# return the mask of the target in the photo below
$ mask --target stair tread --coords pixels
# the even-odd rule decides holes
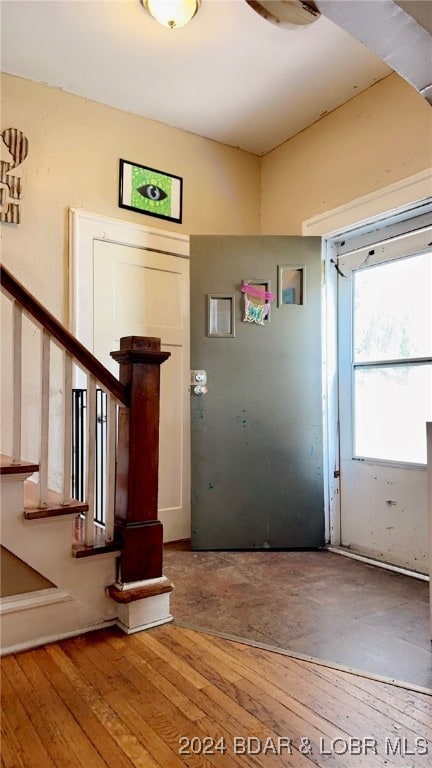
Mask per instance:
[[[24,515],[26,520],[32,520],[73,514],[77,515],[88,510],[88,504],[74,499],[70,500],[69,504],[65,505],[62,504],[61,494],[51,490],[48,491],[47,498],[47,507],[39,507],[39,487],[37,483],[29,480],[24,483]]]
[[[31,473],[39,471],[39,465],[35,463],[25,461],[13,462],[11,457],[5,454],[0,454],[0,474],[5,475]]]
[[[112,552],[120,553],[120,546],[115,542],[101,542],[100,543],[96,542],[93,546],[88,546],[78,543],[73,543],[72,548],[72,553],[75,558],[80,559]]]
[[[94,523],[94,544],[91,546],[85,546],[85,520],[79,517],[74,521],[73,532],[73,537],[72,552],[75,558],[82,558],[100,554],[119,551],[119,547],[118,542],[112,541],[107,542],[105,539],[105,529]]]
[[[83,558],[106,553],[119,552],[118,542],[105,540],[105,529],[94,523],[95,540],[92,546],[85,545],[85,520],[79,513],[88,511],[88,504],[72,499],[68,505],[61,505],[61,494],[48,490],[47,507],[39,508],[39,485],[28,479],[24,484],[24,516],[26,520],[37,520],[70,515],[74,515],[72,538],[72,555],[77,558]]]

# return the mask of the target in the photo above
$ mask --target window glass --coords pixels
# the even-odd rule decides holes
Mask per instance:
[[[356,457],[367,457],[400,462],[426,463],[426,421],[432,421],[432,364],[427,364],[408,366],[391,366],[368,368],[359,368],[354,371],[355,433],[354,453]]]
[[[354,274],[354,362],[378,361],[414,357],[424,357],[432,355],[432,253],[429,252],[361,269]]]

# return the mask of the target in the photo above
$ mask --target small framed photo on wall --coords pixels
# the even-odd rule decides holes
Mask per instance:
[[[183,182],[182,178],[165,172],[120,159],[119,180],[119,207],[125,208],[129,210],[179,223],[182,223],[182,192]]]

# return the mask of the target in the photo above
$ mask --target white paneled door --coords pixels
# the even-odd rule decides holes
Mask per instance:
[[[170,352],[170,358],[161,367],[160,444],[159,459],[159,518],[164,525],[164,537],[166,541],[190,537],[190,470],[189,359],[189,261],[185,258],[132,246],[99,240],[95,240],[93,245],[94,327],[94,354],[117,376],[119,367],[110,356],[110,352],[119,348],[119,338],[131,335],[157,337],[161,339],[162,350]]]

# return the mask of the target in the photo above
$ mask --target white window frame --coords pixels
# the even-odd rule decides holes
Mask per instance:
[[[412,357],[393,359],[379,359],[364,361],[355,361],[353,349],[354,343],[354,287],[355,275],[366,269],[414,256],[425,251],[432,240],[432,214],[428,213],[423,216],[408,219],[416,226],[427,218],[430,225],[416,231],[373,244],[373,253],[369,252],[370,246],[363,247],[347,253],[349,238],[345,250],[348,258],[344,265],[344,256],[338,262],[349,281],[350,303],[350,322],[351,328],[349,345],[344,342],[346,353],[343,357],[351,372],[350,378],[351,416],[350,440],[353,459],[370,461],[376,464],[398,467],[426,469],[426,462],[419,463],[400,460],[379,458],[371,455],[357,454],[355,450],[355,436],[356,432],[355,411],[355,371],[360,369],[364,370],[400,366],[409,368],[431,363],[432,359],[430,355],[422,357]],[[417,208],[413,208],[410,213],[414,214]],[[367,266],[362,265],[367,261]]]

